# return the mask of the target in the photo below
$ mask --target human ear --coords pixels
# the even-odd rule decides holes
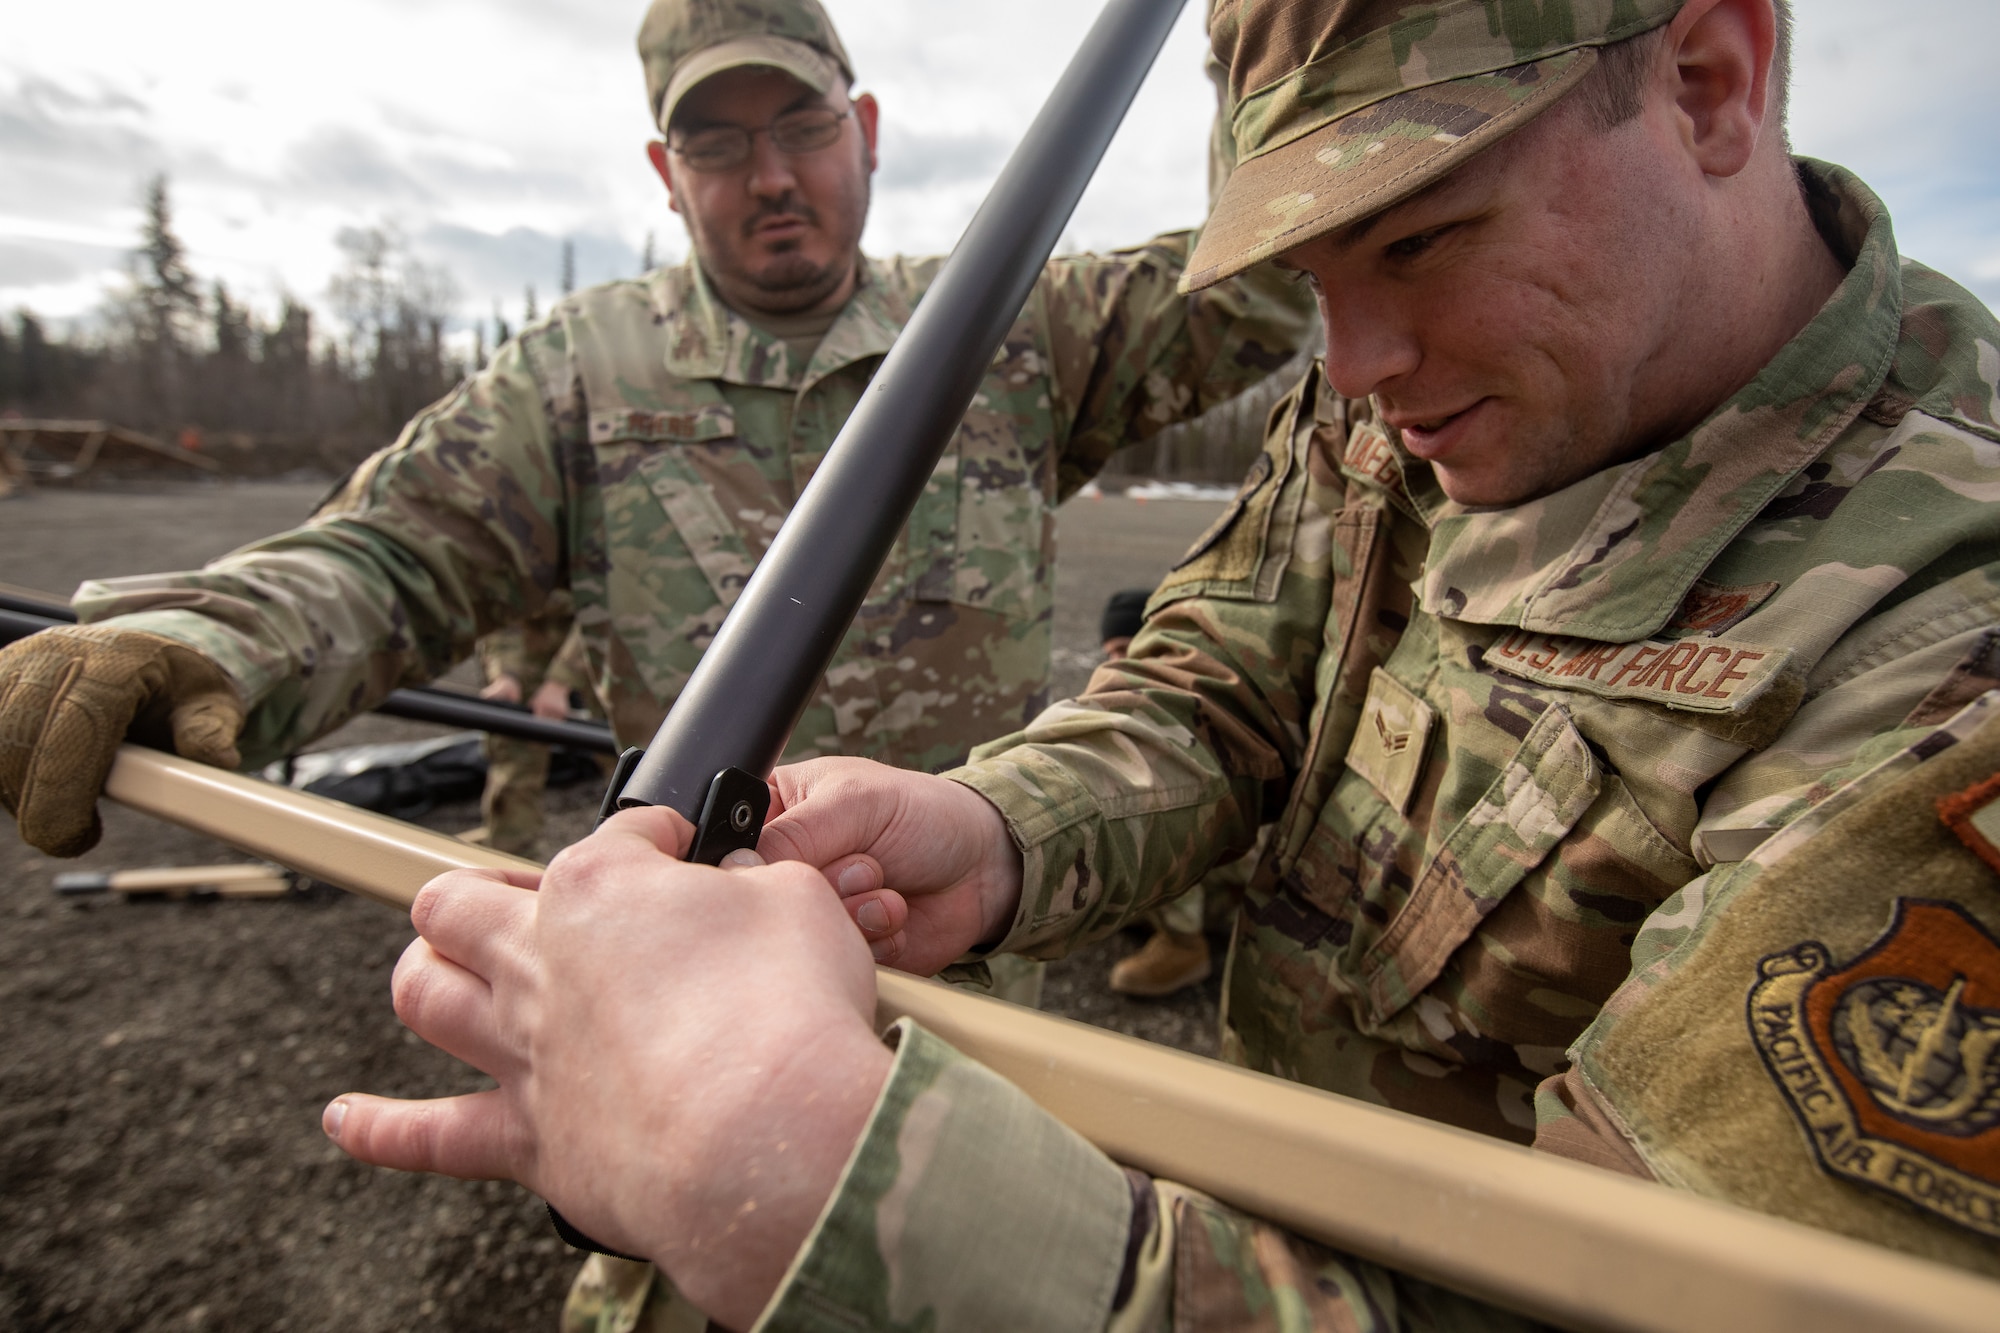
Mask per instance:
[[[876,148],[879,117],[879,105],[872,93],[864,93],[852,100],[851,107],[865,147],[867,168],[872,172],[877,166]]]
[[[1685,146],[1702,172],[1713,177],[1732,177],[1748,166],[1760,141],[1770,129],[1777,104],[1771,83],[1777,40],[1777,22],[1772,0],[1691,0],[1670,25],[1668,38],[1674,58],[1673,92]]]
[[[680,212],[674,192],[667,146],[664,142],[655,140],[647,142],[647,157],[667,190],[669,199],[669,206],[672,211]]]

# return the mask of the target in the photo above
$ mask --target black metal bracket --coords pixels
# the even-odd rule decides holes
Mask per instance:
[[[756,848],[771,803],[768,783],[740,768],[729,767],[713,775],[695,821],[695,834],[686,859],[691,864],[716,865],[733,850]],[[640,807],[647,802],[625,800],[624,791],[646,752],[636,746],[621,753],[597,815],[600,825],[620,809]]]
[[[695,836],[687,859],[694,864],[716,865],[733,850],[756,849],[770,804],[771,794],[767,782],[741,769],[732,767],[717,773],[711,782],[696,824]]]
[[[620,799],[631,776],[645,755],[645,750],[640,747],[631,747],[620,753],[598,812],[597,823],[600,825],[620,809]]]

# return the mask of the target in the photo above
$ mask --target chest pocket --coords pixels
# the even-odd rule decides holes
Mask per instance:
[[[1599,764],[1564,708],[1551,703],[1492,782],[1449,833],[1427,863],[1404,904],[1361,960],[1358,979],[1369,1016],[1379,1024],[1399,1012],[1438,977],[1453,953],[1464,944],[1510,892],[1556,848],[1596,800],[1603,782]]]
[[[683,412],[624,412],[592,414],[592,436],[607,464],[629,472],[620,535],[611,554],[615,563],[631,560],[652,568],[654,576],[641,579],[650,586],[672,573],[673,559],[662,532],[646,533],[663,522],[681,541],[696,572],[724,610],[734,603],[781,516],[768,483],[737,441],[735,417],[728,404],[716,400]]]
[[[1026,455],[1023,436],[1036,426],[980,406],[977,399],[930,477],[912,513],[901,554],[907,561],[902,570],[917,602],[954,603],[1015,620],[1039,616],[1051,595],[1054,514],[1048,499],[1042,467]]]

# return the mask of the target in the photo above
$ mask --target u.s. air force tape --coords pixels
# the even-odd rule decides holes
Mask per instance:
[[[1753,704],[1786,669],[1791,650],[1724,638],[1700,638],[1614,643],[1514,630],[1498,640],[1483,656],[1487,665],[1548,687],[1581,690],[1607,698],[1640,700],[1679,709],[1712,714],[1740,713]]]

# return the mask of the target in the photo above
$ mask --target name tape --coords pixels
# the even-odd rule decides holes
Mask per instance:
[[[1609,644],[1576,638],[1513,630],[1485,652],[1484,662],[1505,672],[1553,688],[1578,689],[1611,699],[1638,699],[1678,709],[1716,714],[1743,712],[1782,673],[1791,656],[1788,649],[1714,639]]]
[[[725,402],[698,406],[684,412],[626,409],[592,412],[589,425],[591,438],[595,444],[616,440],[653,441],[658,440],[703,441],[731,436],[735,433],[734,412]]]

